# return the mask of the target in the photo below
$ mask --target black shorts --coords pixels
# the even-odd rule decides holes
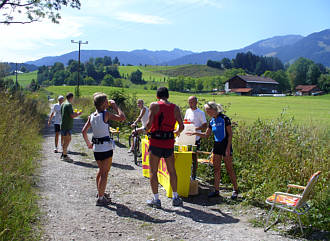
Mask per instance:
[[[170,148],[161,148],[153,146],[149,146],[149,152],[158,157],[161,158],[161,157],[166,158],[170,157],[174,152],[174,148],[168,149]]]
[[[220,142],[216,142],[215,140],[213,150],[213,154],[217,154],[222,156],[226,156],[226,152],[227,144],[228,143],[227,140],[224,140]],[[230,150],[230,156],[232,156],[233,150],[231,145]]]
[[[54,124],[54,128],[55,132],[60,132],[61,131],[60,126],[60,124]]]
[[[197,150],[200,150],[201,140],[201,139],[197,140],[196,139],[195,145],[197,146]]]
[[[100,161],[102,161],[108,158],[113,156],[113,150],[108,150],[110,151],[102,152],[94,152],[94,156],[95,160]]]

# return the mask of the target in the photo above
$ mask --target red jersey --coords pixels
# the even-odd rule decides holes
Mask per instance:
[[[159,106],[159,110],[157,114],[154,117],[150,131],[151,132],[160,131],[169,132],[173,132],[176,121],[174,110],[176,105],[172,103],[168,104],[161,101],[158,101]],[[163,140],[151,138],[149,140],[149,145],[161,148],[166,148],[170,149],[174,148],[174,144],[175,140],[173,139],[167,139]]]

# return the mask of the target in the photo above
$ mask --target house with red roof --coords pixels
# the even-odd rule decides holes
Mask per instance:
[[[296,91],[296,95],[315,95],[320,94],[323,92],[316,86],[318,85],[299,85],[295,87]]]
[[[233,92],[231,93],[236,93],[240,95],[248,95],[269,94],[276,94],[278,90],[278,87],[279,83],[271,78],[258,76],[248,75],[237,75],[232,78],[226,81],[225,84],[225,89],[226,93]]]

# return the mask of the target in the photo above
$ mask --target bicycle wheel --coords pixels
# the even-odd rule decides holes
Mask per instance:
[[[141,141],[139,137],[135,137],[134,148],[134,161],[135,165],[138,165],[138,158],[140,154],[140,143]]]

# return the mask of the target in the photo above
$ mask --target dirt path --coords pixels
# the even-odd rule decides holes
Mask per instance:
[[[95,180],[97,169],[93,157],[92,151],[88,150],[80,133],[84,122],[78,118],[74,123],[75,128],[70,148],[69,156],[73,159],[72,163],[60,160],[60,154],[53,153],[54,141],[53,128],[47,128],[44,133],[43,156],[40,174],[41,199],[40,205],[45,214],[43,240],[291,240],[272,231],[265,233],[262,228],[255,228],[248,222],[251,212],[261,214],[259,210],[237,210],[235,202],[229,202],[227,197],[207,200],[207,189],[202,186],[201,193],[198,197],[184,199],[184,207],[172,207],[171,202],[165,195],[165,191],[160,188],[160,196],[163,208],[159,210],[148,207],[145,203],[146,199],[152,197],[148,179],[143,177],[141,167],[135,166],[125,146],[118,144],[114,152],[113,164],[110,172],[107,190],[110,191],[113,203],[108,208],[95,206],[96,185]],[[230,195],[229,191],[221,196],[226,196]]]

